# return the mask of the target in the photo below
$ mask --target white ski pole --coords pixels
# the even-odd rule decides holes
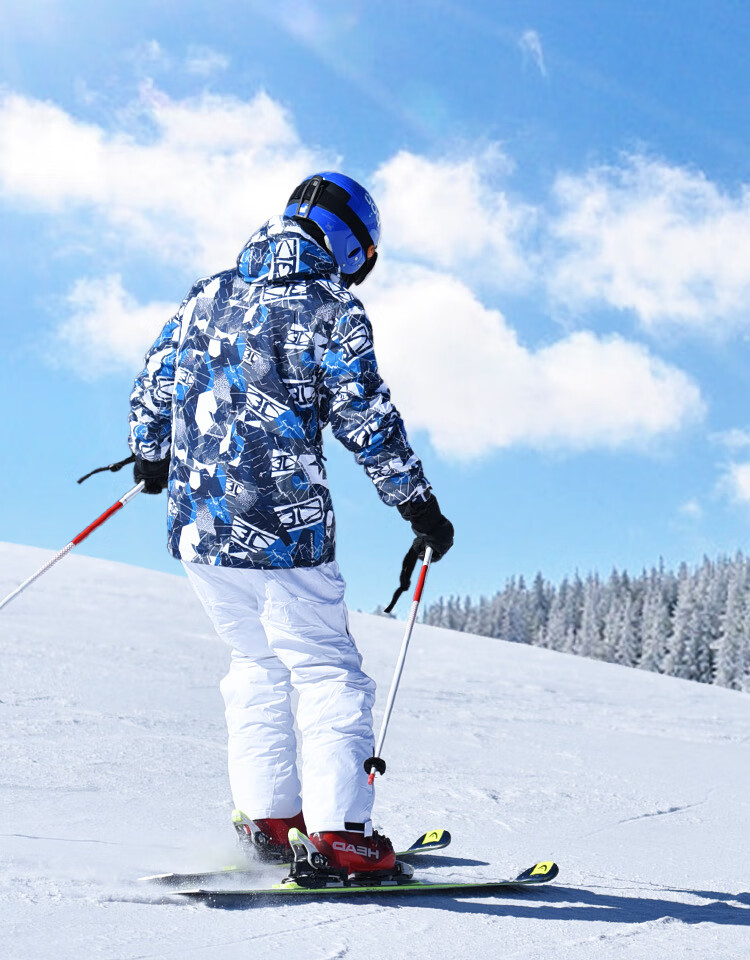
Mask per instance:
[[[368,775],[368,784],[373,785],[376,772],[384,775],[386,768],[386,764],[381,755],[389,721],[401,678],[408,648],[416,618],[427,574],[431,562],[433,551],[428,545],[425,550],[425,554],[420,574],[415,591],[396,668],[389,692],[384,715],[374,756],[364,761],[364,768]]]
[[[32,575],[0,602],[0,610],[49,570],[54,565],[85,539],[94,531],[144,489],[145,484],[142,480],[96,519]]]

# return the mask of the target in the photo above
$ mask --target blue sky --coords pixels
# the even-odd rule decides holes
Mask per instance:
[[[336,166],[369,184],[384,216],[382,259],[361,293],[372,317],[380,363],[445,512],[457,526],[456,548],[433,572],[432,593],[487,593],[513,574],[548,575],[682,562],[746,547],[750,531],[750,438],[746,396],[750,373],[750,268],[750,146],[745,135],[750,84],[745,47],[750,11],[737,2],[667,2],[650,6],[621,2],[311,2],[118,5],[34,0],[4,5],[0,57],[0,188],[4,366],[0,389],[3,412],[2,540],[59,548],[131,485],[125,473],[73,483],[87,469],[125,456],[127,397],[142,354],[195,278],[229,266],[249,234],[280,208],[297,181],[315,169]],[[338,519],[340,560],[352,606],[370,609],[390,596],[409,537],[403,520],[383,507],[349,455],[329,437],[327,450]],[[180,572],[164,549],[164,498],[140,497],[85,544],[84,553]]]

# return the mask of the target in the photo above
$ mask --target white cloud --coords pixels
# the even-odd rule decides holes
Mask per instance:
[[[703,516],[703,509],[700,503],[697,499],[693,498],[680,505],[679,510],[680,515],[691,520],[700,520]]]
[[[175,312],[177,304],[153,302],[143,305],[138,304],[125,290],[120,275],[110,275],[103,278],[77,280],[67,298],[69,313],[57,331],[51,359],[73,368],[86,379],[94,379],[121,367],[136,373],[141,367],[145,352],[156,338],[164,324]]]
[[[523,347],[501,313],[484,307],[461,280],[416,265],[389,263],[385,276],[373,284],[366,301],[375,329],[377,351],[384,374],[411,428],[426,430],[437,452],[454,459],[472,458],[510,445],[541,449],[644,448],[703,415],[703,405],[698,388],[685,374],[654,357],[642,346],[613,336],[604,340],[586,332],[575,333],[535,352]],[[117,368],[138,371],[145,351],[177,305],[159,302],[140,305],[127,294],[118,275],[77,282],[69,296],[70,314],[58,333],[55,354],[90,379]]]
[[[185,65],[187,72],[202,77],[207,77],[214,73],[225,70],[229,67],[230,61],[228,57],[208,47],[195,46],[188,49]]]
[[[547,77],[547,73],[541,40],[537,31],[528,28],[522,35],[519,41],[519,46],[524,55],[532,60],[543,77]]]
[[[262,92],[249,101],[205,93],[195,98],[175,101],[147,84],[141,93],[140,112],[152,131],[149,137],[122,130],[110,133],[97,125],[78,120],[54,104],[8,93],[0,102],[0,193],[9,201],[58,215],[70,214],[69,223],[76,224],[84,210],[102,239],[118,249],[124,245],[166,263],[177,264],[189,273],[204,274],[232,265],[248,234],[284,204],[293,186],[316,167],[324,166],[331,159],[303,145],[283,107]]]
[[[381,166],[373,180],[385,220],[386,258],[364,293],[375,322],[381,363],[412,426],[427,429],[436,448],[447,456],[470,457],[511,445],[581,449],[648,445],[702,415],[700,391],[688,377],[634,342],[580,331],[534,351],[522,345],[501,313],[483,306],[466,282],[491,275],[498,284],[515,285],[530,279],[521,240],[534,221],[533,211],[511,200],[496,183],[510,165],[496,147],[457,159],[430,159],[403,151]],[[307,172],[336,163],[303,144],[285,110],[264,93],[247,102],[208,94],[176,101],[146,84],[138,106],[139,128],[110,130],[76,119],[54,104],[10,94],[0,100],[0,190],[7,202],[44,211],[69,228],[98,232],[103,254],[124,270],[128,250],[193,277],[232,265],[249,232],[282,207],[291,189]],[[69,296],[69,314],[58,330],[57,352],[88,376],[118,367],[138,370],[143,354],[177,304],[139,303],[129,296],[118,274],[76,283]]]
[[[513,285],[528,279],[529,269],[521,248],[522,236],[533,220],[532,209],[514,201],[493,183],[510,168],[509,160],[495,147],[457,160],[431,159],[402,150],[379,168],[374,177],[374,187],[384,224],[384,244],[389,253],[463,273],[478,273],[491,282]]]
[[[578,332],[534,352],[523,346],[500,312],[484,307],[461,280],[422,267],[389,263],[386,277],[375,282],[366,299],[373,320],[377,350],[384,373],[412,428],[426,429],[437,451],[452,457],[470,457],[511,445],[546,448],[644,447],[703,415],[703,403],[697,385],[682,372],[652,355],[644,346],[617,337],[599,338],[588,332]]]
[[[303,145],[286,110],[263,92],[248,101],[208,94],[175,101],[148,82],[114,131],[78,119],[54,104],[12,94],[0,98],[0,191],[6,200],[64,217],[79,230],[82,210],[102,237],[167,263],[183,266],[186,272],[206,273],[231,265],[249,233],[284,204],[293,186],[316,168],[337,166],[337,159]],[[376,171],[372,183],[384,220],[384,245],[389,252],[441,268],[471,272],[498,284],[514,285],[530,278],[528,260],[522,249],[522,238],[534,220],[533,209],[511,199],[498,183],[511,165],[496,145],[457,159],[430,159],[407,152],[400,152]],[[163,59],[164,50],[154,40],[144,46],[144,55]]]
[[[128,55],[131,60],[140,66],[153,65],[165,67],[169,65],[171,59],[166,51],[158,41],[152,39],[138,44],[130,51]]]
[[[750,503],[750,462],[730,463],[720,483],[720,487],[734,500],[741,503]]]
[[[710,439],[732,451],[736,451],[750,447],[750,431],[745,430],[738,428],[733,428],[722,432],[712,434]]]
[[[560,175],[555,190],[561,210],[549,229],[557,242],[550,254],[550,287],[556,296],[574,307],[603,304],[634,312],[647,328],[678,324],[704,332],[723,334],[750,321],[750,272],[747,267],[747,251],[750,247],[750,191],[746,187],[733,196],[719,188],[701,173],[639,156],[630,156],[622,165],[596,167],[583,176]]]
[[[272,17],[277,17],[286,30],[301,41],[308,45],[328,36],[332,33],[336,19],[332,18],[329,11],[324,12],[311,0],[278,0],[271,12]]]

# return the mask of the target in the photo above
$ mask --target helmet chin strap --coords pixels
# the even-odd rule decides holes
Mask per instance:
[[[373,269],[377,260],[378,256],[376,251],[371,258],[365,260],[361,267],[356,272],[349,274],[341,273],[342,282],[347,289],[354,285],[358,285],[362,283]]]

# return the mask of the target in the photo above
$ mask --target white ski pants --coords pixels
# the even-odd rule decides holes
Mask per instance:
[[[363,823],[370,834],[373,792],[362,764],[375,751],[371,717],[376,685],[361,669],[361,657],[350,634],[344,596],[345,585],[335,562],[309,568],[266,570],[231,568],[184,562],[186,572],[218,635],[232,647],[230,670],[221,684],[229,736],[228,765],[234,805],[251,819],[293,817],[303,807],[308,831],[344,830],[347,822]],[[304,805],[301,796],[291,698],[293,689],[298,693],[297,723],[302,739],[302,772],[304,783]]]

